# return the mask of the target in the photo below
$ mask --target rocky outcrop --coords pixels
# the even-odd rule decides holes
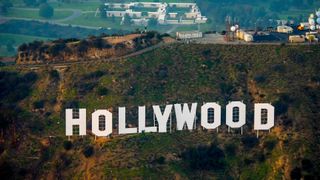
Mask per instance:
[[[116,57],[120,57],[155,44],[160,41],[160,37],[155,33],[148,33],[146,34],[132,34],[124,36],[104,37],[95,37],[93,36],[83,40],[72,39],[62,40],[62,39],[46,43],[37,41],[28,44],[24,44],[19,47],[17,56],[16,61],[17,64],[30,64],[53,63],[58,62],[81,61],[100,59],[104,59]]]

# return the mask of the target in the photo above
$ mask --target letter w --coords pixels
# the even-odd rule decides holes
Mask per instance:
[[[177,122],[177,130],[182,130],[185,124],[187,125],[187,129],[192,130],[195,122],[196,112],[197,107],[197,103],[192,103],[191,110],[190,112],[187,102],[183,106],[183,111],[181,105],[182,104],[176,104],[174,105],[175,109],[176,118]]]

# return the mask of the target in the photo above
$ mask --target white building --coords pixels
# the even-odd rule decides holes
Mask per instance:
[[[293,36],[289,36],[289,42],[292,43],[304,43],[305,41],[305,36],[303,35],[291,35]]]
[[[197,6],[196,3],[168,3],[170,7],[174,7],[174,6],[178,8],[192,8],[192,6]]]
[[[288,34],[293,32],[293,28],[289,26],[281,25],[283,26],[278,26],[277,28],[277,32],[282,33],[288,33]]]
[[[140,19],[132,19],[133,24],[142,26],[146,26],[147,25],[149,20],[144,18]]]
[[[151,18],[156,18],[159,24],[197,24],[206,23],[208,19],[201,14],[200,10],[196,4],[197,3],[175,3],[141,2],[132,2],[130,3],[105,3],[106,8],[107,6],[106,15],[108,17],[124,17],[126,14],[135,19],[133,22],[135,24],[140,24],[136,22],[145,22],[145,19],[140,21],[136,19],[140,19]],[[185,8],[190,8],[189,12],[184,13],[184,16],[188,19],[183,19],[178,17],[178,12],[168,12],[168,7]],[[134,7],[145,8],[153,8],[158,9],[155,11],[149,11],[143,15],[142,12],[133,10]]]
[[[179,39],[183,40],[187,39],[191,39],[202,38],[203,36],[202,32],[198,31],[185,31],[183,32],[176,32],[176,38]]]
[[[120,11],[107,11],[106,13],[107,17],[113,17],[111,16],[120,17],[124,17],[126,14],[133,18],[138,18],[142,17],[142,12],[136,12],[131,9],[126,9],[128,10]]]
[[[236,35],[238,39],[243,40],[246,42],[253,42],[254,40],[253,35],[241,29],[240,29],[236,31]]]

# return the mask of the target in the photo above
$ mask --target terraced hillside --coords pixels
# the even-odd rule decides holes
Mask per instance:
[[[113,178],[158,179],[228,178],[233,179],[262,179],[266,178],[279,179],[319,178],[320,160],[319,124],[320,66],[319,60],[320,52],[319,46],[259,45],[255,46],[237,45],[216,45],[174,44],[132,58],[106,63],[91,62],[63,67],[45,67],[31,70],[17,66],[5,66],[0,68],[0,106],[1,134],[0,163],[1,177],[35,179],[76,178],[109,179]],[[135,127],[137,123],[137,105],[147,105],[147,111],[152,112],[150,105],[159,104],[161,105],[186,102],[219,102],[223,108],[230,100],[243,100],[247,107],[247,123],[241,136],[238,129],[228,133],[224,121],[218,132],[198,129],[192,132],[180,131],[166,134],[146,133],[136,135],[118,136],[114,134],[110,139],[100,138],[96,139],[91,135],[84,137],[72,137],[70,142],[64,134],[64,109],[68,107],[87,107],[88,118],[93,109],[110,108],[114,113],[114,124],[117,124],[117,106],[127,106],[127,119]],[[276,126],[269,132],[262,132],[258,140],[252,127],[253,112],[252,107],[254,102],[270,102],[276,107]],[[152,114],[147,115],[152,125]]]

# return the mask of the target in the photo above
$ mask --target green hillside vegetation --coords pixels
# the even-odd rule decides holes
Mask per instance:
[[[22,18],[35,19],[43,19],[41,20],[47,19],[40,16],[38,10],[20,9],[10,9],[5,15],[5,16],[10,17]],[[49,19],[52,20],[65,18],[71,15],[73,13],[70,11],[65,10],[61,10],[57,12],[56,11],[52,18]]]
[[[318,45],[303,46],[273,45],[197,45],[174,44],[132,58],[104,63],[93,62],[56,69],[45,67],[32,71],[28,68],[22,68],[18,66],[5,66],[0,68],[0,111],[1,126],[0,161],[1,177],[37,179],[46,178],[81,179],[85,178],[100,179],[123,178],[150,179],[202,179],[263,179],[267,177],[274,179],[301,179],[314,179],[319,178],[320,163],[316,159],[320,158],[319,126],[320,78],[319,74],[320,66],[319,62],[320,50]],[[247,122],[242,136],[236,128],[229,134],[223,119],[219,132],[198,129],[191,132],[181,131],[164,134],[150,133],[122,136],[112,135],[110,139],[101,138],[95,139],[90,135],[83,137],[72,137],[70,142],[64,134],[64,108],[87,108],[88,117],[96,108],[112,108],[114,118],[112,123],[117,124],[117,106],[127,106],[127,120],[136,127],[137,121],[137,105],[147,105],[147,117],[152,125],[151,105],[161,105],[186,102],[199,102],[219,102],[223,109],[230,100],[243,100],[247,107]],[[253,102],[271,102],[276,108],[276,126],[269,132],[261,132],[258,140],[253,129]]]

